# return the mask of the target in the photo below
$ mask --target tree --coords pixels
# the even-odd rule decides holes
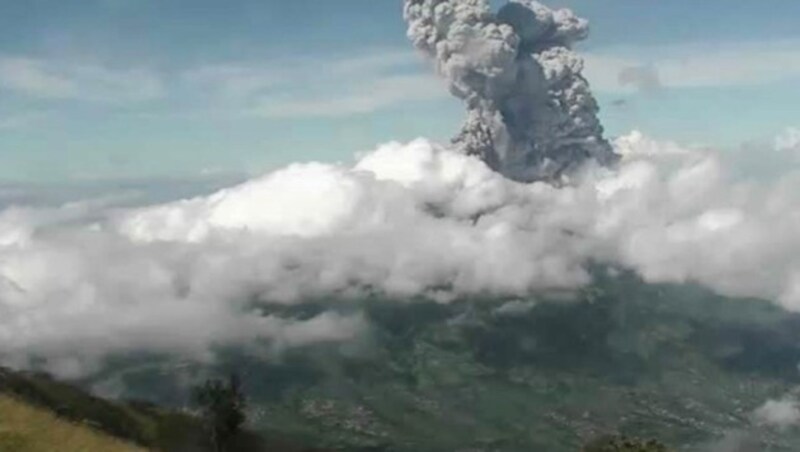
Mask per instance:
[[[234,372],[227,381],[215,379],[208,380],[194,390],[194,402],[198,407],[205,426],[208,430],[215,452],[225,452],[232,439],[237,436],[246,420],[246,398],[242,389],[241,379]]]
[[[591,442],[582,449],[583,452],[670,452],[666,446],[655,440],[643,440],[621,436],[605,436]]]

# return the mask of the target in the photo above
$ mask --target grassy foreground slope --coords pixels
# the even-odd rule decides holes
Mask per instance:
[[[36,407],[6,395],[0,395],[0,452],[48,452],[57,450],[63,452],[84,452],[93,451],[116,452],[129,452],[144,451],[145,449],[125,442],[87,426],[70,422],[58,417],[53,413],[45,409]]]
[[[72,423],[85,425],[94,430],[147,449],[179,452],[185,450],[204,450],[202,443],[205,437],[198,421],[189,415],[172,411],[162,410],[153,405],[114,402],[93,396],[78,388],[55,380],[46,375],[15,372],[0,368],[0,393],[40,409],[51,413],[61,419]],[[0,419],[6,417],[5,413],[0,412]]]
[[[179,411],[166,409],[146,402],[117,402],[96,397],[76,387],[59,382],[46,375],[16,372],[0,368],[0,452],[55,451],[105,452],[146,450],[170,452],[201,452],[212,451],[213,447],[199,420],[192,415]],[[267,450],[273,452],[312,452],[294,443],[272,437],[265,439],[251,432],[242,432],[229,447],[238,452],[255,452]]]

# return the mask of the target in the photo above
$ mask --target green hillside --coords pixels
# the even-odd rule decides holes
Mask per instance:
[[[738,438],[762,451],[796,452],[800,429],[776,430],[753,424],[751,413],[769,399],[779,399],[800,385],[797,364],[800,360],[800,317],[760,300],[726,299],[695,286],[649,285],[630,274],[608,279],[599,275],[595,284],[567,301],[555,295],[513,300],[475,299],[443,304],[421,300],[387,300],[380,297],[352,301],[350,309],[363,311],[371,326],[370,337],[353,349],[334,345],[286,351],[279,360],[263,359],[234,350],[223,353],[215,364],[179,365],[173,362],[150,360],[147,366],[123,364],[91,384],[119,383],[134,397],[151,397],[163,404],[180,391],[182,381],[207,375],[223,375],[235,369],[244,374],[250,402],[252,427],[267,432],[278,431],[329,449],[355,451],[437,452],[441,451],[574,452],[593,439],[607,434],[658,440],[675,450],[704,452]],[[309,317],[317,312],[312,304],[286,307],[281,316]],[[332,303],[320,303],[320,311]]]
[[[90,395],[75,387],[58,382],[45,375],[18,373],[0,369],[0,392],[13,396],[17,400],[50,412],[62,419],[87,426],[128,442],[149,449],[174,451],[187,450],[196,450],[195,446],[202,443],[204,436],[201,427],[197,421],[190,416],[178,413],[159,410],[154,406],[142,404],[125,404],[112,402]]]
[[[199,420],[189,414],[165,409],[143,402],[115,402],[93,396],[76,387],[59,382],[46,375],[15,372],[0,368],[0,452],[54,451],[67,452],[75,451],[88,452],[100,451],[104,452],[148,450],[171,452],[201,452],[213,450]],[[265,440],[252,433],[244,432],[232,446],[232,450],[244,452],[252,451],[291,452],[309,450],[302,447],[273,438]]]
[[[14,397],[0,394],[0,452],[48,452],[57,450],[63,452],[103,451],[108,452],[134,452],[147,450],[130,443],[122,441],[87,425],[74,423],[60,418],[50,411],[24,402]]]
[[[616,441],[587,450],[649,450],[651,438],[676,451],[703,452],[735,444],[767,452],[795,452],[800,441],[800,428],[776,429],[753,422],[752,413],[766,401],[778,399],[800,387],[800,315],[788,313],[764,301],[721,297],[695,286],[649,285],[630,275],[604,279],[600,275],[594,285],[566,300],[554,295],[512,300],[473,299],[444,304],[423,300],[389,300],[378,297],[339,302],[343,309],[361,310],[371,325],[370,335],[358,344],[329,344],[284,351],[279,360],[236,349],[221,350],[215,363],[190,363],[155,357],[131,357],[110,363],[104,371],[79,383],[88,388],[122,388],[124,397],[149,400],[160,404],[108,402],[43,376],[0,371],[0,390],[70,419],[147,449],[173,452],[210,450],[196,418],[176,410],[186,405],[188,384],[236,372],[242,375],[249,408],[249,428],[267,438],[267,443],[250,434],[234,450],[302,451],[292,444],[275,443],[274,438],[292,438],[326,450],[404,452],[480,451],[527,452],[576,452],[597,438],[611,435]],[[282,307],[284,317],[311,316],[331,303]],[[642,444],[624,438],[645,438]]]

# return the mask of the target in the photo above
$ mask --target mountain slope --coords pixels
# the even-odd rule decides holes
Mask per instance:
[[[138,397],[178,392],[179,381],[198,375],[242,371],[254,414],[254,426],[308,440],[322,447],[343,450],[419,451],[527,451],[572,452],[599,435],[614,434],[657,439],[680,451],[708,451],[713,444],[739,437],[765,451],[795,451],[800,434],[799,430],[776,431],[753,423],[752,413],[769,399],[779,399],[800,384],[800,318],[763,301],[724,298],[695,286],[651,285],[627,274],[607,278],[599,274],[594,285],[566,299],[544,295],[516,300],[476,299],[443,304],[422,300],[389,300],[379,297],[352,301],[351,309],[362,309],[372,328],[371,336],[355,347],[335,345],[288,351],[279,360],[265,359],[243,350],[231,350],[214,365],[195,364],[180,370],[168,362],[145,369],[122,366],[110,378]],[[312,305],[285,308],[282,316],[314,316]]]
[[[57,451],[105,452],[149,450],[171,452],[204,452],[214,450],[198,418],[180,411],[171,410],[145,402],[118,402],[96,397],[77,387],[57,381],[47,375],[18,372],[0,368],[0,452]],[[238,452],[256,452],[266,450],[273,452],[294,452],[311,451],[291,442],[285,441],[278,435],[264,439],[254,433],[245,430],[230,447]]]
[[[422,452],[457,451],[524,451],[573,452],[594,438],[609,434],[659,440],[678,451],[706,451],[723,444],[753,444],[750,450],[793,452],[800,441],[800,429],[779,430],[753,422],[753,412],[768,400],[779,399],[800,386],[800,317],[761,300],[729,299],[692,285],[652,285],[626,273],[607,277],[599,271],[594,284],[566,299],[561,293],[511,300],[494,298],[459,300],[446,305],[428,300],[390,300],[380,297],[336,301],[342,309],[362,311],[372,332],[356,344],[333,344],[288,350],[280,355],[261,356],[252,349],[225,349],[214,363],[193,363],[149,356],[120,358],[101,373],[82,382],[86,387],[109,388],[120,396],[151,400],[180,409],[187,401],[187,384],[236,371],[242,375],[251,410],[251,427],[268,437],[292,438],[330,450]],[[105,423],[103,429],[153,448],[178,452],[192,434],[200,434],[193,418],[144,404],[101,404],[39,377],[29,376],[16,383],[16,393],[31,393],[53,409],[60,409],[55,401],[73,400],[66,405],[74,419],[99,419]],[[271,307],[285,317],[307,318],[330,306],[328,299],[297,306]],[[95,415],[96,402],[108,416]],[[272,451],[299,450],[288,447],[273,447]]]
[[[61,452],[85,452],[92,451],[115,452],[139,452],[145,449],[120,440],[88,426],[70,422],[58,417],[52,412],[26,403],[16,398],[0,394],[0,452],[48,452],[57,450]]]

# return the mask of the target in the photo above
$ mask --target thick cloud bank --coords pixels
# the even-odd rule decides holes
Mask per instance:
[[[339,309],[338,300],[376,292],[402,299],[420,294],[444,302],[468,295],[518,296],[554,289],[573,289],[591,282],[584,266],[590,260],[631,268],[651,282],[697,281],[727,295],[764,297],[792,310],[800,310],[800,173],[765,182],[733,180],[720,155],[652,141],[636,133],[616,141],[622,160],[616,169],[590,168],[571,185],[560,189],[545,183],[521,184],[502,177],[477,158],[421,140],[408,144],[388,143],[349,166],[314,163],[294,165],[211,195],[142,209],[112,209],[102,202],[73,204],[57,209],[13,208],[0,212],[0,361],[20,366],[42,365],[63,374],[79,373],[109,354],[145,351],[206,358],[218,346],[261,343],[280,348],[353,339],[368,327],[360,313]],[[295,304],[325,299],[329,310],[313,318],[281,317],[265,307]]]
[[[509,177],[519,181],[554,180],[590,159],[604,164],[616,160],[611,147],[603,137],[603,129],[597,117],[598,106],[583,75],[583,61],[571,50],[572,44],[588,37],[588,22],[565,9],[554,11],[533,0],[512,0],[494,14],[485,0],[405,0],[405,17],[408,24],[408,35],[416,47],[434,60],[438,71],[447,81],[453,94],[466,102],[468,110],[467,120],[454,142],[467,153],[479,156],[492,167]]]

